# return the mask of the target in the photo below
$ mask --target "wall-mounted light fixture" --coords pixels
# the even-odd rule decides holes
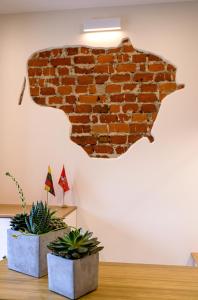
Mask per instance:
[[[91,19],[84,22],[84,24],[83,31],[86,32],[106,31],[121,30],[120,18],[110,18],[106,19]]]

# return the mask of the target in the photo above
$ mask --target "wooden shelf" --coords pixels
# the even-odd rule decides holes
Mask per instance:
[[[21,206],[16,204],[0,204],[0,218],[10,218],[17,214],[22,212]],[[58,206],[50,206],[51,209],[57,211],[56,216],[61,218],[65,218],[67,216],[72,212],[78,208],[75,206],[62,207]],[[27,211],[29,211],[31,207],[31,205],[27,205]]]

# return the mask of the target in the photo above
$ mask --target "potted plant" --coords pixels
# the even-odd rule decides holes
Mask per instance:
[[[97,245],[101,244],[96,237],[92,239],[92,233],[87,231],[84,234],[81,229],[74,229],[62,237],[58,237],[55,241],[49,243],[48,248],[53,252],[47,254],[48,272],[48,285],[50,290],[62,295],[71,299],[76,299],[96,289],[98,285],[98,273],[99,255],[99,251],[104,248]]]
[[[21,205],[23,210],[21,214],[16,214],[11,220],[10,224],[11,228],[7,232],[7,250],[8,268],[20,272],[36,277],[41,277],[47,274],[47,254],[49,250],[46,245],[52,240],[63,235],[70,230],[66,224],[61,218],[55,217],[55,211],[51,211],[47,204],[40,201],[35,204],[33,203],[29,213],[27,214],[25,197],[19,184],[11,174],[7,172],[6,175],[12,178],[12,180],[16,183],[19,193],[21,201]]]

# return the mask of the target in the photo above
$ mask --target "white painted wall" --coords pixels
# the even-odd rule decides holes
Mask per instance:
[[[101,257],[105,261],[114,261],[172,264],[187,264],[191,251],[198,251],[198,187],[198,121],[197,114],[198,108],[197,91],[198,61],[197,57],[198,41],[198,3],[179,4],[79,10],[48,13],[0,16],[0,98],[1,102],[0,113],[1,158],[0,167],[0,203],[18,202],[15,186],[2,174],[7,170],[13,173],[20,182],[29,202],[45,198],[43,187],[46,175],[48,163],[50,163],[53,170],[54,179],[58,179],[63,163],[65,164],[72,190],[67,196],[67,203],[78,205],[78,224],[93,231],[100,239],[105,247]],[[155,141],[152,145],[145,139],[140,140],[124,155],[117,159],[110,160],[89,158],[80,148],[69,140],[69,123],[62,111],[38,106],[31,99],[27,88],[22,106],[17,105],[28,58],[34,51],[45,48],[66,45],[115,46],[119,44],[121,38],[129,35],[135,47],[153,52],[169,60],[178,67],[177,82],[186,84],[186,88],[172,94],[165,99],[153,129]],[[120,16],[123,22],[123,32],[119,33],[90,35],[81,34],[80,29],[85,18],[96,17],[113,17]],[[55,187],[58,192],[57,201],[60,201],[60,190],[56,183]]]

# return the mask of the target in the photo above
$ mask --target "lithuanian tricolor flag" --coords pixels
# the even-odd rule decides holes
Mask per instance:
[[[45,190],[55,196],[55,193],[53,184],[51,170],[50,166],[48,166],[48,171],[45,183]]]

